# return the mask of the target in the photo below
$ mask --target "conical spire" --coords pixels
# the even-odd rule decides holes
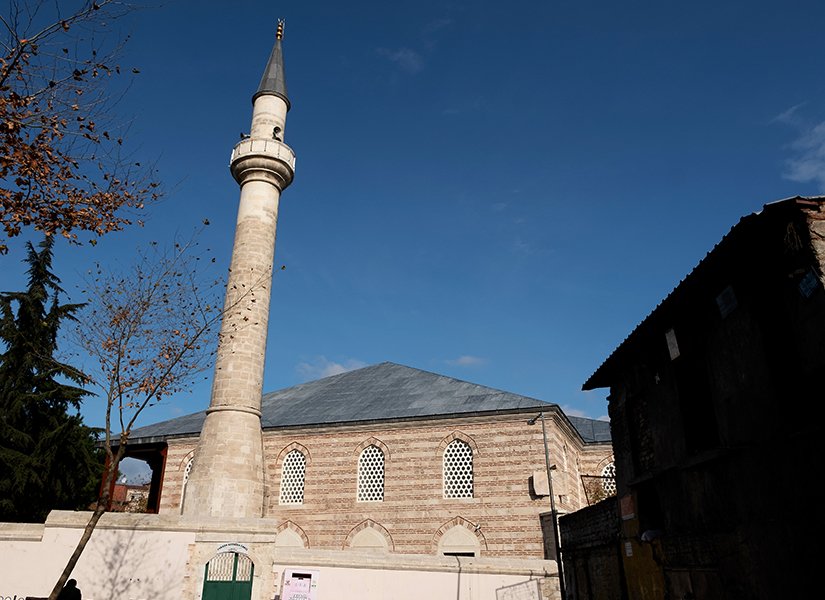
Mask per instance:
[[[286,104],[288,111],[290,107],[285,80],[281,42],[283,35],[284,21],[279,21],[277,33],[277,38],[257,92],[252,99],[253,104],[258,97],[262,95],[275,95],[281,97]]]

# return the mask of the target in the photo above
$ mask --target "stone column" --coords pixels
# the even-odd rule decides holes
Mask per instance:
[[[258,93],[254,100],[251,135],[235,146],[230,164],[233,176],[242,188],[210,406],[201,434],[187,486],[183,514],[194,516],[249,518],[263,516],[264,482],[263,448],[260,413],[278,208],[280,193],[293,181],[295,156],[292,150],[282,142],[288,104],[281,96]]]

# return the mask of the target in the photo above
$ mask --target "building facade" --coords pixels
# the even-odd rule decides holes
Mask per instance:
[[[587,503],[581,476],[600,473],[613,458],[607,423],[578,418],[571,420],[555,405],[390,363],[384,363],[264,395],[262,408],[264,461],[264,518],[278,520],[285,529],[279,544],[335,550],[370,548],[377,551],[429,555],[459,552],[476,556],[554,559],[551,538],[548,545],[539,517],[550,510],[546,487],[543,439],[540,425],[527,426],[528,420],[543,410],[548,422],[548,442],[558,511],[571,513]],[[146,456],[144,447],[166,450],[159,504],[159,514],[185,514],[189,473],[204,412],[135,430],[130,445],[135,456]]]
[[[609,404],[617,480],[619,527],[614,547],[621,557],[627,597],[634,599],[763,599],[805,596],[814,586],[814,558],[818,553],[811,525],[820,520],[810,485],[815,466],[819,404],[825,367],[825,197],[796,197],[766,205],[761,212],[746,216],[628,337],[584,385],[584,390],[610,386]],[[585,571],[571,567],[567,584],[581,598],[605,597],[586,592]],[[581,539],[582,524],[562,518],[562,538]]]
[[[613,459],[607,422],[566,416],[556,405],[391,363],[384,363],[267,394],[262,398],[264,515],[254,518],[192,516],[186,513],[188,483],[206,411],[134,430],[128,453],[154,466],[150,514],[106,513],[73,574],[88,600],[111,597],[208,600],[225,592],[256,600],[282,596],[291,572],[311,576],[321,599],[351,598],[412,600],[420,597],[471,600],[496,597],[559,598],[558,583],[541,424],[528,425],[528,420],[544,413],[556,504],[561,512],[574,511],[587,502],[581,476],[599,474]],[[9,559],[0,564],[3,596],[44,595],[78,540],[89,514],[54,511],[44,525],[0,524],[0,552]]]

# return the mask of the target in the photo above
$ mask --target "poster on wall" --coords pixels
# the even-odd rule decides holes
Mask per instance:
[[[287,568],[284,572],[284,576],[281,596],[281,600],[317,600],[318,583],[319,571],[296,568]]]
[[[620,511],[622,520],[629,520],[635,518],[634,508],[633,507],[632,496],[628,494],[621,497],[619,501]]]

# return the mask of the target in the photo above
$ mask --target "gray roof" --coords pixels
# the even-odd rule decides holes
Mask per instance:
[[[559,408],[554,404],[388,362],[384,362],[262,395],[262,425],[265,430],[301,427],[316,427],[349,424],[521,412],[530,413]],[[201,412],[133,430],[131,437],[132,443],[142,440],[146,442],[199,434],[207,413]],[[585,443],[610,442],[609,423],[579,417],[569,417]]]
[[[611,433],[609,421],[596,420],[582,417],[568,416],[568,418],[585,442],[611,442]]]
[[[281,40],[277,39],[274,46],[260,83],[258,90],[252,99],[253,104],[258,97],[262,95],[275,95],[280,97],[286,102],[288,112],[290,107],[285,80],[285,76]]]

